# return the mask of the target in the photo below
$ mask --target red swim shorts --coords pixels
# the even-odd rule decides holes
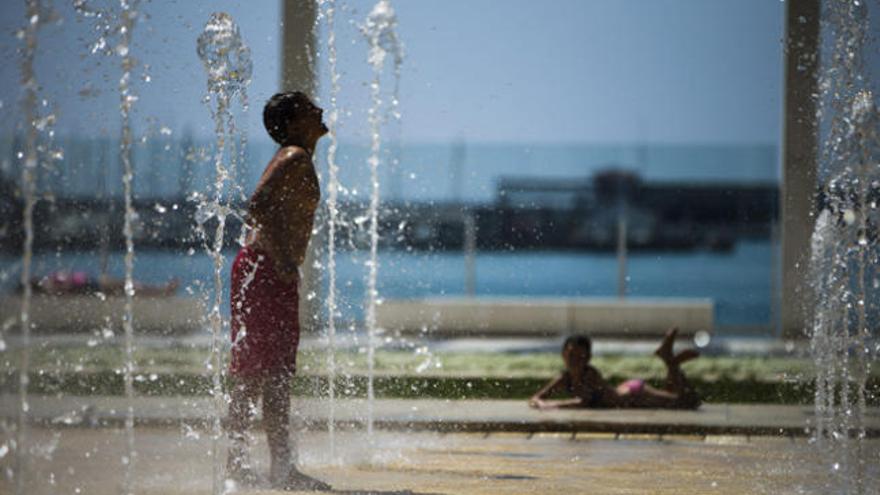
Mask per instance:
[[[233,375],[246,376],[265,374],[294,373],[296,357],[300,334],[297,281],[285,282],[277,276],[274,264],[266,252],[247,245],[240,250],[232,266],[231,283],[231,328],[232,348],[229,372]]]

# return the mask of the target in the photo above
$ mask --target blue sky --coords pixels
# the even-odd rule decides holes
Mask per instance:
[[[407,70],[403,80],[404,135],[411,126],[428,136],[442,137],[458,133],[488,140],[589,141],[733,142],[772,141],[778,136],[781,87],[781,8],[778,2],[757,1],[545,2],[523,1],[475,1],[446,3],[442,13],[416,8],[414,2],[400,3],[401,33],[407,45]]]
[[[775,0],[534,1],[530,0],[447,0],[435,2],[395,1],[406,56],[401,84],[403,119],[397,132],[408,142],[444,142],[461,137],[472,142],[587,143],[591,142],[776,143],[780,136],[783,3]],[[156,0],[144,4],[145,17],[135,29],[133,53],[141,62],[137,75],[150,74],[149,84],[139,78],[135,122],[140,133],[165,125],[177,133],[188,127],[206,137],[213,129],[208,111],[200,101],[205,92],[205,74],[195,53],[195,40],[211,12],[224,9],[236,19],[253,52],[255,73],[249,94],[254,105],[246,123],[253,140],[264,140],[259,118],[261,103],[278,88],[280,6],[275,0],[237,1]],[[88,44],[94,39],[89,22],[77,20],[67,2],[55,2],[64,21],[41,30],[38,75],[48,101],[57,108],[59,133],[118,135],[116,84],[119,76],[118,59],[88,55]],[[343,140],[366,140],[367,84],[371,74],[365,60],[366,46],[357,29],[373,2],[345,1],[338,16],[343,115],[340,131]],[[0,52],[8,63],[0,67],[3,112],[16,117],[20,91],[14,30],[24,23],[23,2],[5,1],[0,9]],[[0,122],[0,132],[9,133],[14,117]],[[320,58],[321,75],[326,83],[327,66]]]

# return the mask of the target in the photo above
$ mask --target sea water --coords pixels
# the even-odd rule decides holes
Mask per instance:
[[[730,252],[639,252],[630,254],[628,294],[633,297],[704,297],[714,299],[716,323],[719,328],[769,325],[772,313],[771,301],[774,245],[766,241],[741,242]],[[550,251],[491,252],[480,251],[475,256],[476,296],[573,297],[615,297],[617,261],[613,253],[563,252]],[[380,265],[385,268],[379,273],[377,287],[383,298],[412,298],[448,295],[465,295],[465,258],[462,252],[415,252],[382,250],[378,253]],[[134,274],[136,281],[163,285],[173,275],[181,280],[181,295],[187,295],[187,286],[198,292],[195,282],[212,280],[213,260],[201,252],[141,250]],[[363,301],[366,251],[342,249],[337,254],[338,317],[340,322],[363,321]],[[33,270],[37,275],[63,268],[79,267],[95,271],[99,265],[100,255],[92,251],[35,254]],[[110,253],[109,273],[120,273],[122,266],[122,253]],[[14,271],[19,258],[14,256],[2,256],[0,264]],[[234,249],[223,251],[227,266],[236,254]],[[15,285],[11,277],[6,277],[3,290],[10,290]],[[228,270],[222,274],[224,287],[229,283]],[[228,312],[228,300],[220,306]]]

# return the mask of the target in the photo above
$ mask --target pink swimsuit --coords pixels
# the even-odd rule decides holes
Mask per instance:
[[[634,395],[643,392],[645,384],[644,380],[638,379],[629,379],[621,384],[628,389],[629,393]]]

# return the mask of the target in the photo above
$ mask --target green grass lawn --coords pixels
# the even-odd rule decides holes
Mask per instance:
[[[376,393],[378,397],[474,399],[525,399],[561,370],[562,362],[558,353],[496,353],[482,352],[436,353],[380,350],[375,353]],[[685,371],[700,394],[709,402],[809,404],[812,400],[813,363],[808,359],[784,357],[739,357],[705,356],[684,365]],[[122,394],[123,351],[117,347],[97,345],[92,347],[37,347],[31,355],[31,389],[34,393],[84,395]],[[140,348],[135,352],[136,366],[135,387],[141,395],[206,395],[210,389],[211,379],[206,364],[209,356],[207,348]],[[652,356],[603,355],[594,357],[593,363],[612,384],[633,377],[643,378],[661,387],[666,370],[660,360]],[[297,376],[293,393],[308,396],[325,396],[328,383],[327,352],[304,350],[299,355]],[[345,351],[336,353],[337,371],[336,389],[341,396],[364,396],[367,376],[366,353]],[[11,392],[17,388],[15,351],[0,354],[0,390]],[[875,369],[869,383],[872,405],[880,398],[880,373]]]
[[[378,350],[376,354],[375,369],[378,374],[445,377],[551,378],[563,368],[559,353],[529,353],[451,352],[432,354],[424,352]],[[801,379],[811,375],[812,362],[806,359],[781,357],[739,357],[705,356],[686,364],[684,368],[688,375],[706,380],[744,380],[785,381]],[[102,371],[122,369],[124,354],[121,348],[97,345],[93,347],[81,346],[43,347],[34,349],[31,354],[31,369],[58,372]],[[135,351],[136,368],[145,373],[155,372],[168,373],[180,372],[191,373],[205,372],[209,351],[205,348],[180,347],[176,348],[140,348]],[[666,371],[662,362],[653,356],[635,356],[603,355],[594,357],[593,363],[605,376],[661,379]],[[302,350],[298,359],[299,373],[307,375],[323,375],[327,373],[328,355],[322,351]],[[341,373],[356,375],[365,374],[367,369],[366,353],[344,351],[336,353],[337,368]],[[3,353],[2,370],[8,372],[14,370],[18,364],[14,353]]]

